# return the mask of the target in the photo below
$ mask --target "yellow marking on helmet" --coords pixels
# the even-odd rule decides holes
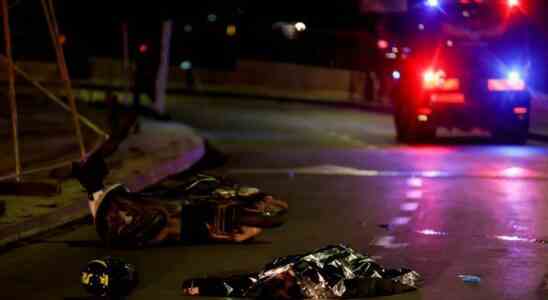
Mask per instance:
[[[91,274],[86,272],[82,272],[82,275],[81,280],[84,285],[89,285],[91,276],[93,275]]]
[[[109,284],[109,275],[107,274],[102,274],[100,277],[100,283],[105,286],[108,286]]]

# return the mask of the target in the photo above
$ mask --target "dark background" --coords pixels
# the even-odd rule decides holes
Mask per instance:
[[[83,67],[91,57],[107,57],[122,58],[123,50],[121,26],[123,21],[129,24],[130,49],[132,57],[136,56],[139,45],[146,43],[153,47],[159,36],[161,21],[169,18],[174,21],[171,64],[178,65],[187,59],[196,67],[222,69],[233,69],[238,59],[255,59],[348,69],[365,70],[376,61],[376,44],[379,33],[379,25],[396,21],[403,16],[397,13],[383,14],[362,11],[361,1],[355,0],[321,1],[253,1],[249,0],[227,1],[84,1],[54,0],[62,32],[68,37],[65,47],[69,65],[76,66],[71,73],[75,77],[85,77],[86,73]],[[10,11],[16,59],[49,60],[54,58],[40,1],[32,0],[13,0]],[[547,66],[545,25],[546,3],[529,1],[527,8],[532,21],[533,43],[537,65]],[[289,39],[279,30],[272,29],[275,22],[293,22],[303,21],[308,29],[293,39]],[[231,24],[237,26],[237,35],[231,36],[226,35],[226,27]],[[184,32],[184,25],[192,25],[192,32]],[[215,22],[208,21],[208,16],[213,14],[216,18]]]

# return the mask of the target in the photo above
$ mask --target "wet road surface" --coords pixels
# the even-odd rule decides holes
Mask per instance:
[[[344,243],[378,258],[386,266],[413,268],[425,276],[425,286],[420,291],[391,297],[386,299],[546,299],[548,295],[548,203],[548,147],[533,141],[522,147],[492,145],[483,137],[440,138],[436,145],[418,146],[397,145],[394,141],[394,132],[390,116],[368,112],[319,106],[231,99],[194,99],[179,97],[169,104],[174,118],[196,127],[218,147],[230,156],[229,162],[214,172],[224,174],[250,185],[255,185],[288,201],[290,205],[290,220],[285,226],[266,232],[252,243],[237,245],[211,245],[168,247],[129,251],[104,249],[99,242],[91,225],[76,225],[0,255],[0,279],[7,299],[77,299],[86,295],[79,285],[79,271],[87,260],[104,255],[116,255],[136,264],[142,273],[141,285],[130,299],[182,299],[179,288],[183,279],[204,275],[258,270],[265,263],[275,257],[304,252],[332,243]],[[464,284],[458,275],[476,275],[482,277],[479,285]]]

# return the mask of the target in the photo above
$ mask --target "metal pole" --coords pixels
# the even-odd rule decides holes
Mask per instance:
[[[155,99],[154,106],[156,111],[160,114],[164,114],[165,110],[165,101],[167,84],[168,80],[169,66],[169,61],[171,40],[172,28],[172,21],[168,20],[163,22],[162,26],[161,41],[160,62],[157,70],[155,86]]]
[[[130,65],[129,52],[129,40],[128,25],[127,21],[122,23],[123,46],[123,66],[124,72],[127,77],[127,85],[125,90],[126,94],[124,98],[125,98],[125,103],[129,103],[130,101],[131,94],[132,78]]]
[[[77,109],[70,79],[66,63],[63,49],[59,42],[58,37],[59,36],[58,27],[56,22],[53,4],[51,1],[47,4],[46,0],[41,0],[52,40],[53,45],[56,51],[57,62],[61,75],[61,77],[64,82],[66,92],[71,110],[76,133],[80,148],[80,155],[82,160],[85,160],[86,152],[78,116],[79,115]]]
[[[32,79],[28,74],[21,69],[15,64],[13,64],[14,70],[21,77],[29,82],[38,89],[46,96],[53,101],[59,105],[68,112],[72,112],[70,106],[66,104],[60,99],[47,89],[43,86],[37,81]],[[110,136],[104,131],[94,124],[88,119],[80,114],[78,114],[78,117],[82,123],[92,130],[106,139]],[[0,55],[0,59],[4,59],[6,58]]]
[[[9,14],[7,0],[2,0],[2,9],[4,33],[7,63],[9,86],[8,94],[10,103],[12,124],[12,130],[14,146],[16,180],[20,182],[21,171],[21,167],[18,132],[18,118],[15,89],[15,83],[14,66],[12,52],[12,45],[9,21]]]

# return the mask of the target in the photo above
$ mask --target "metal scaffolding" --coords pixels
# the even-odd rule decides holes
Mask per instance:
[[[47,89],[36,80],[26,73],[14,63],[12,52],[12,45],[9,14],[8,0],[0,0],[3,23],[3,29],[5,44],[5,54],[0,57],[7,67],[8,80],[9,84],[8,97],[10,104],[11,123],[12,131],[14,158],[15,156],[15,173],[11,175],[0,178],[0,180],[14,179],[18,182],[22,181],[20,176],[24,175],[56,168],[60,166],[70,164],[71,162],[56,163],[50,166],[31,169],[23,171],[21,166],[20,143],[20,139],[18,129],[18,118],[15,83],[15,73],[27,80],[47,97],[71,113],[75,132],[75,136],[79,145],[80,153],[80,157],[83,161],[87,155],[80,122],[104,138],[108,139],[108,134],[78,112],[70,78],[65,58],[63,47],[60,41],[60,35],[53,0],[41,0],[50,35],[55,51],[59,72],[69,104],[67,105],[52,92]]]

